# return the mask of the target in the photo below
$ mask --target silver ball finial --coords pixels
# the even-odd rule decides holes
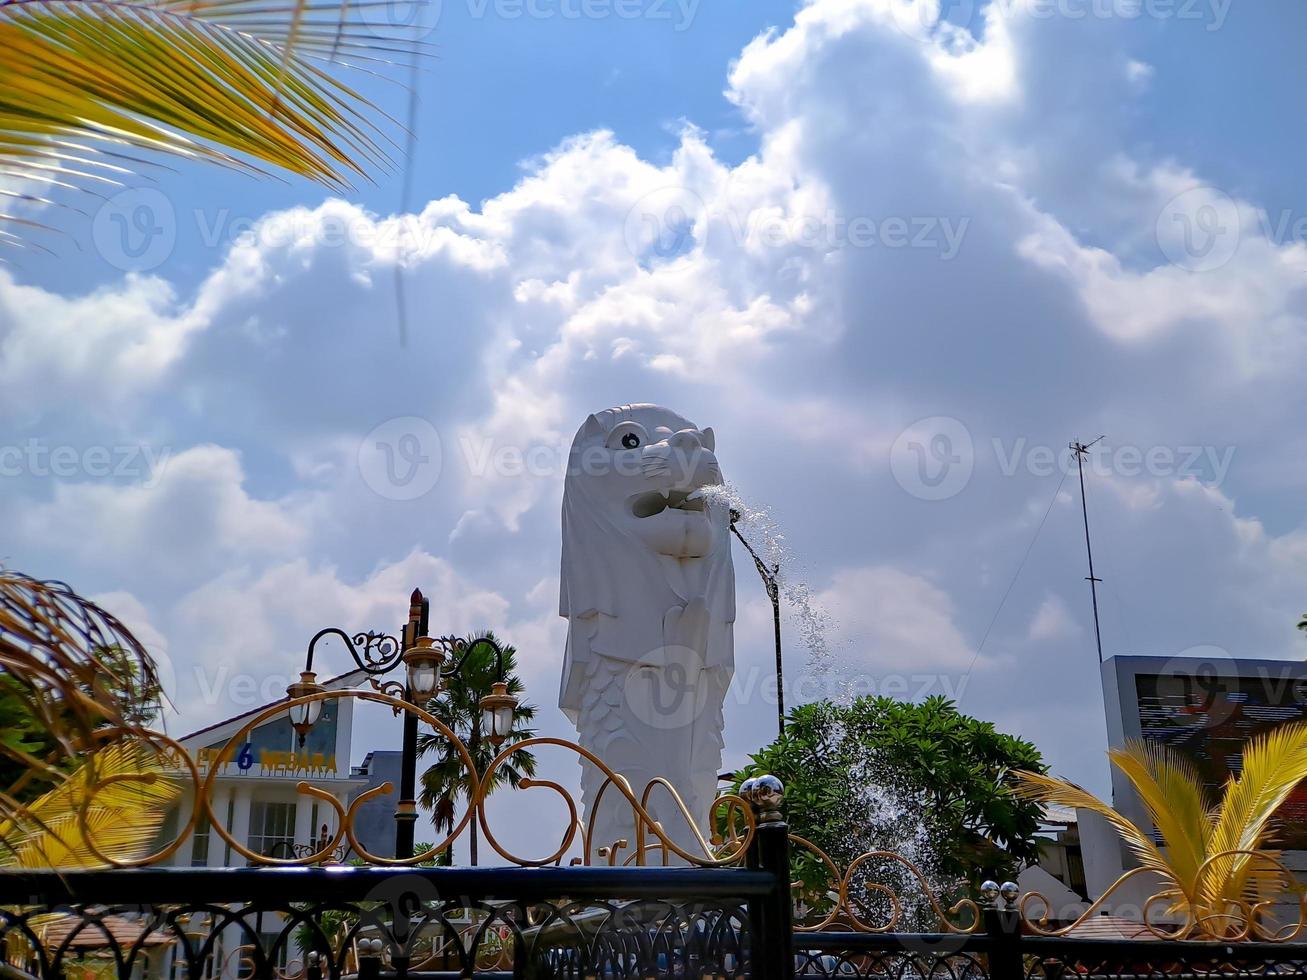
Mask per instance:
[[[1010,905],[1015,904],[1019,897],[1020,891],[1018,884],[1012,881],[1005,881],[999,888],[999,893],[1003,900]]]
[[[985,880],[980,887],[980,895],[985,902],[991,905],[995,905],[1000,894],[1000,887],[998,883],[992,880]]]
[[[740,795],[751,805],[760,824],[779,823],[783,821],[780,809],[784,796],[784,785],[778,778],[768,773],[748,780],[741,786]]]

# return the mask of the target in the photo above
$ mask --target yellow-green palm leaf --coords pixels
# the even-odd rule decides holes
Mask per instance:
[[[1131,740],[1124,748],[1110,750],[1109,759],[1130,781],[1162,839],[1169,872],[1183,890],[1191,890],[1201,867],[1210,853],[1211,823],[1201,778],[1191,761],[1160,744]]]
[[[1273,816],[1307,775],[1307,723],[1298,723],[1278,728],[1249,742],[1243,751],[1241,773],[1227,784],[1213,827],[1210,854],[1217,855],[1239,851],[1256,851],[1262,848],[1274,829]],[[1217,899],[1255,898],[1268,873],[1267,864],[1246,853],[1217,858],[1201,885],[1204,897],[1213,901]]]
[[[86,841],[90,837],[101,855],[118,860],[128,860],[145,855],[156,839],[168,810],[180,793],[179,783],[164,777],[154,749],[136,740],[113,743],[58,786],[24,807],[17,818],[0,824],[0,837],[9,845],[0,855],[0,865],[65,868],[104,865]]]
[[[122,182],[141,161],[139,150],[160,151],[257,171],[269,166],[340,188],[388,159],[381,130],[365,114],[372,106],[327,69],[347,58],[353,63],[377,61],[397,47],[372,35],[353,0],[63,0],[0,0],[0,167],[10,179],[18,178],[21,201],[35,198],[21,183],[70,184],[90,190]],[[33,219],[0,213],[0,243],[25,243]]]
[[[1112,762],[1129,779],[1163,842],[1159,848],[1146,832],[1112,808],[1076,785],[1036,773],[1019,773],[1019,794],[1052,803],[1091,810],[1106,817],[1135,853],[1142,866],[1158,873],[1166,882],[1169,911],[1184,914],[1187,929],[1212,938],[1235,938],[1267,931],[1256,905],[1288,886],[1288,875],[1267,843],[1273,831],[1275,814],[1307,774],[1307,722],[1284,726],[1250,741],[1244,748],[1240,773],[1229,780],[1218,803],[1210,806],[1200,775],[1190,762],[1165,746],[1135,741],[1109,753]]]
[[[1017,795],[1047,803],[1078,809],[1087,809],[1106,818],[1131,848],[1142,865],[1169,878],[1170,868],[1166,858],[1148,834],[1112,807],[1077,785],[1048,775],[1030,771],[1017,771],[1015,775],[1018,781],[1015,788]]]
[[[14,719],[0,733],[0,754],[23,769],[25,785],[37,777],[56,777],[76,763],[80,745],[90,744],[97,728],[130,726],[129,707],[122,693],[132,688],[135,677],[141,689],[158,689],[158,678],[151,656],[125,626],[112,615],[59,582],[40,582],[20,573],[0,568],[0,670],[22,711],[57,746],[56,758],[32,756]],[[24,786],[0,786],[0,820],[13,815],[4,797],[22,792]]]

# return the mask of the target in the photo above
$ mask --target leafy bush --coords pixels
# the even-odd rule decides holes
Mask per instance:
[[[862,697],[844,706],[825,701],[801,706],[789,714],[783,736],[751,756],[751,763],[737,773],[736,790],[746,778],[764,773],[776,774],[786,785],[786,816],[792,833],[808,839],[827,853],[843,871],[856,857],[870,850],[889,849],[927,866],[922,869],[939,882],[1013,877],[1021,864],[1037,859],[1036,836],[1043,808],[1012,793],[1014,770],[1046,771],[1037,748],[1028,741],[996,731],[992,724],[961,714],[950,700],[937,696],[915,704],[884,697]],[[830,877],[811,853],[795,848],[796,872],[816,890]]]

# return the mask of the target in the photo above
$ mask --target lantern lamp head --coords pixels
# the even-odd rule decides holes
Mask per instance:
[[[320,716],[323,704],[322,699],[293,705],[288,708],[288,718],[298,737],[299,747],[303,747],[308,734]],[[306,670],[301,673],[299,681],[288,686],[287,691],[288,700],[293,701],[313,695],[322,693],[327,689],[316,682],[316,673]]]
[[[413,647],[406,651],[403,656],[407,672],[408,688],[411,700],[415,703],[421,705],[432,699],[440,691],[442,682],[442,671],[445,654],[435,644],[433,638],[424,636],[417,639]]]
[[[480,702],[482,721],[482,728],[493,745],[498,748],[511,732],[514,724],[514,714],[519,705],[518,699],[509,693],[506,682],[500,681],[493,684],[491,693],[482,698]]]

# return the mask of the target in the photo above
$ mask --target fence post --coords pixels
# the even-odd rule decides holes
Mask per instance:
[[[990,980],[1025,980],[1025,975],[1021,942],[1021,916],[1016,904],[1018,885],[1007,881],[1001,886],[987,880],[981,887],[982,897],[986,904],[983,910],[985,929],[992,943],[988,957]]]
[[[358,948],[358,974],[359,980],[377,980],[381,971],[381,955],[384,943],[381,939],[364,939],[359,941]]]
[[[746,856],[747,867],[771,872],[777,882],[769,897],[751,899],[749,905],[751,940],[750,958],[754,980],[794,980],[795,960],[793,949],[793,912],[788,827],[780,810],[784,793],[783,783],[774,776],[764,775],[745,781],[739,793],[751,805],[756,821],[756,831]]]

